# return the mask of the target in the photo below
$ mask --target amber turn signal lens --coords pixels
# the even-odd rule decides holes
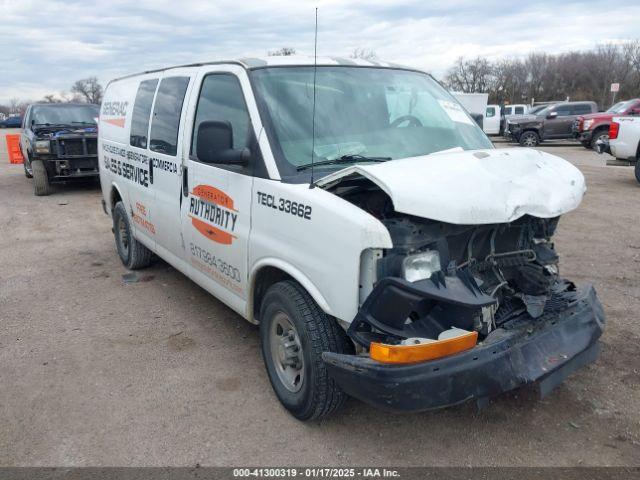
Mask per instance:
[[[473,348],[477,343],[478,332],[473,331],[460,336],[417,345],[391,345],[375,342],[371,342],[370,347],[370,358],[379,362],[391,364],[408,364],[421,362],[440,358],[458,353]]]

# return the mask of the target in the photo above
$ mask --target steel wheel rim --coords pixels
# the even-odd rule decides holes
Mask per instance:
[[[272,361],[278,377],[285,388],[291,392],[296,393],[301,389],[304,379],[304,361],[300,339],[297,330],[286,313],[279,311],[274,317],[271,323],[269,334],[269,339]]]
[[[128,256],[129,248],[129,241],[127,227],[123,217],[121,215],[118,221],[118,234],[120,246],[122,251],[125,256]]]

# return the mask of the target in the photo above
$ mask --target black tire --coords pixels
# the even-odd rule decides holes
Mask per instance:
[[[594,132],[592,136],[590,144],[590,148],[595,149],[596,147],[596,142],[600,139],[608,139],[608,129],[599,129]]]
[[[34,194],[37,196],[48,196],[51,192],[51,187],[49,182],[48,175],[47,171],[42,160],[34,160],[31,164],[33,173],[34,185]]]
[[[338,409],[347,400],[347,395],[330,377],[322,358],[322,352],[353,353],[353,347],[345,332],[337,323],[335,319],[323,312],[308,293],[296,281],[288,280],[273,284],[267,291],[262,302],[260,312],[260,333],[262,354],[273,390],[284,407],[296,418],[303,421],[324,418]],[[296,351],[303,363],[300,369],[302,376],[298,391],[291,391],[281,379],[277,369],[282,369],[282,364],[278,368],[273,357],[277,354],[272,347],[272,329],[278,326],[278,320],[284,313],[296,332]]]
[[[521,134],[519,141],[519,144],[524,147],[535,147],[540,143],[540,139],[538,135],[535,131],[526,131]]]
[[[581,143],[583,147],[587,149],[591,149],[593,148],[591,144],[591,142],[587,141],[582,141]]]
[[[638,160],[634,168],[635,177],[638,183],[640,183],[640,160]]]
[[[23,165],[24,171],[26,178],[33,178],[33,174],[30,172],[29,171],[27,167],[27,157],[23,157]]]
[[[123,202],[118,202],[115,206],[113,212],[113,227],[117,252],[123,264],[130,270],[142,269],[150,265],[154,254],[145,246],[134,238],[130,222]]]

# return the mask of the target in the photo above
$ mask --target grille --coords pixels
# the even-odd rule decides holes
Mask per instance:
[[[64,140],[60,141],[61,152],[60,153],[65,156],[83,155],[85,154],[82,139],[73,139],[71,140]]]
[[[96,155],[97,153],[97,139],[95,138],[89,138],[87,139],[86,140],[87,150],[87,154],[92,155]]]

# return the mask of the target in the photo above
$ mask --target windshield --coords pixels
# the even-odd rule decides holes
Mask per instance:
[[[533,107],[530,111],[529,113],[533,115],[538,115],[542,110],[546,108],[544,105],[538,105],[540,106]]]
[[[635,100],[630,100],[616,103],[605,112],[607,113],[623,113],[637,100],[633,99]]]
[[[411,71],[363,67],[318,67],[316,78],[315,143],[312,134],[314,68],[310,67],[265,68],[252,71],[252,78],[273,149],[280,168],[285,174],[311,162],[312,143],[315,144],[315,161],[328,161],[347,158],[354,163],[368,161],[369,157],[386,160],[418,156],[458,147],[465,150],[493,148],[492,144],[474,121],[453,97],[428,75]],[[337,168],[330,163],[319,168]]]
[[[97,124],[95,120],[99,114],[99,106],[90,104],[84,105],[72,105],[59,104],[55,105],[38,105],[33,107],[31,118],[35,124],[44,125],[48,124],[53,125],[58,125],[89,124],[93,125]]]

